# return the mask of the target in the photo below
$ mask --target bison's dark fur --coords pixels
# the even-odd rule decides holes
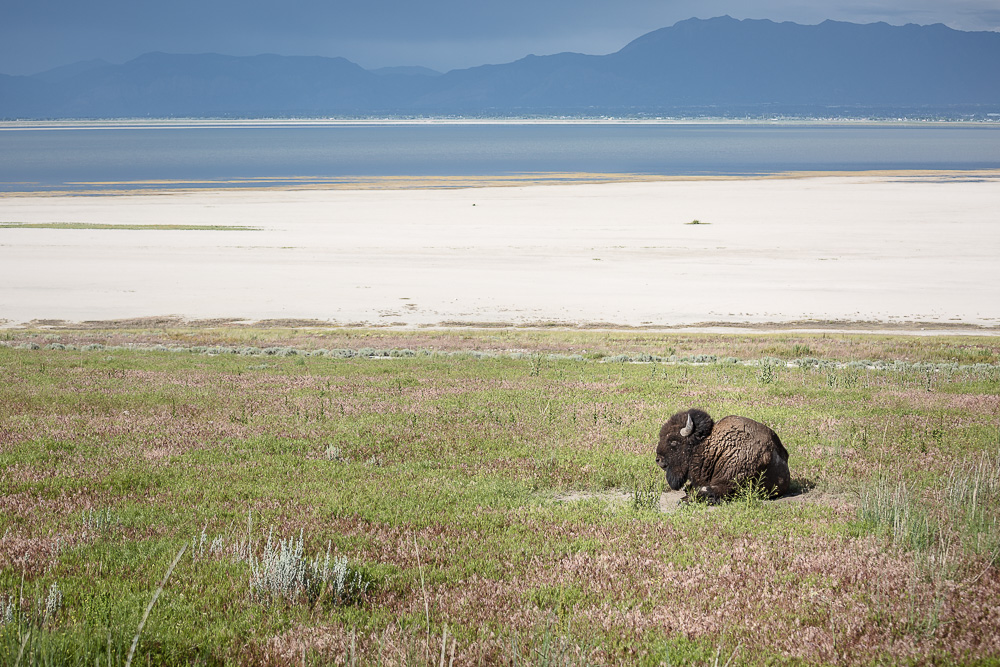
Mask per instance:
[[[729,497],[743,484],[757,482],[773,497],[785,494],[789,488],[788,454],[777,435],[768,427],[746,417],[728,416],[716,423],[705,411],[692,409],[675,414],[661,427],[656,452],[656,462],[664,470],[668,484],[674,490],[680,490],[687,483],[692,484],[689,494],[715,502]]]

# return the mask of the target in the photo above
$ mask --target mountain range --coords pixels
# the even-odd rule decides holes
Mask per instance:
[[[393,67],[370,71],[342,58],[265,55],[238,57],[221,55],[148,53],[121,65],[90,60],[29,76],[0,76],[0,118],[249,117],[410,115],[640,115],[781,113],[807,115],[1000,114],[1000,32],[961,32],[940,24],[893,26],[884,23],[858,24],[830,21],[812,25],[721,17],[707,20],[690,19],[639,37],[617,52],[606,55],[563,53],[440,73],[420,67]]]

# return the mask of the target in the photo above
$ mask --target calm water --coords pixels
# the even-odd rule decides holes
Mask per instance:
[[[772,173],[778,172],[895,169],[1000,169],[1000,127],[984,125],[873,125],[839,126],[806,125],[604,124],[280,124],[194,125],[181,123],[163,126],[14,129],[9,125],[0,127],[0,191],[37,191],[71,189],[243,186],[295,182],[327,182],[369,176],[490,176],[545,172],[628,173],[670,175]]]

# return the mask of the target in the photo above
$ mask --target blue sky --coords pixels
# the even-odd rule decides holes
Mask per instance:
[[[539,55],[568,51],[596,54],[612,53],[642,34],[691,17],[708,18],[721,15],[813,24],[828,19],[865,23],[884,21],[895,25],[942,23],[961,30],[1000,30],[1000,6],[996,0],[768,0],[162,0],[4,0],[0,5],[0,74],[29,74],[68,63],[97,58],[119,63],[148,52],[303,55],[343,56],[367,68],[397,65],[420,65],[442,70],[513,61],[530,53]]]

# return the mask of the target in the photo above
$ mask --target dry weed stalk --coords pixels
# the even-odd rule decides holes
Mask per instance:
[[[420,560],[419,549],[417,543],[415,534],[413,534],[413,540],[415,549],[423,596],[425,609],[426,625],[426,635],[427,639],[426,644],[427,650],[429,653],[430,639],[430,624],[429,605],[422,567]]]
[[[143,629],[146,622],[151,611],[173,571],[187,547],[186,542],[178,552],[167,571],[165,576],[146,609],[139,625],[135,636],[133,640],[126,660],[125,667],[130,667],[137,646]]]

